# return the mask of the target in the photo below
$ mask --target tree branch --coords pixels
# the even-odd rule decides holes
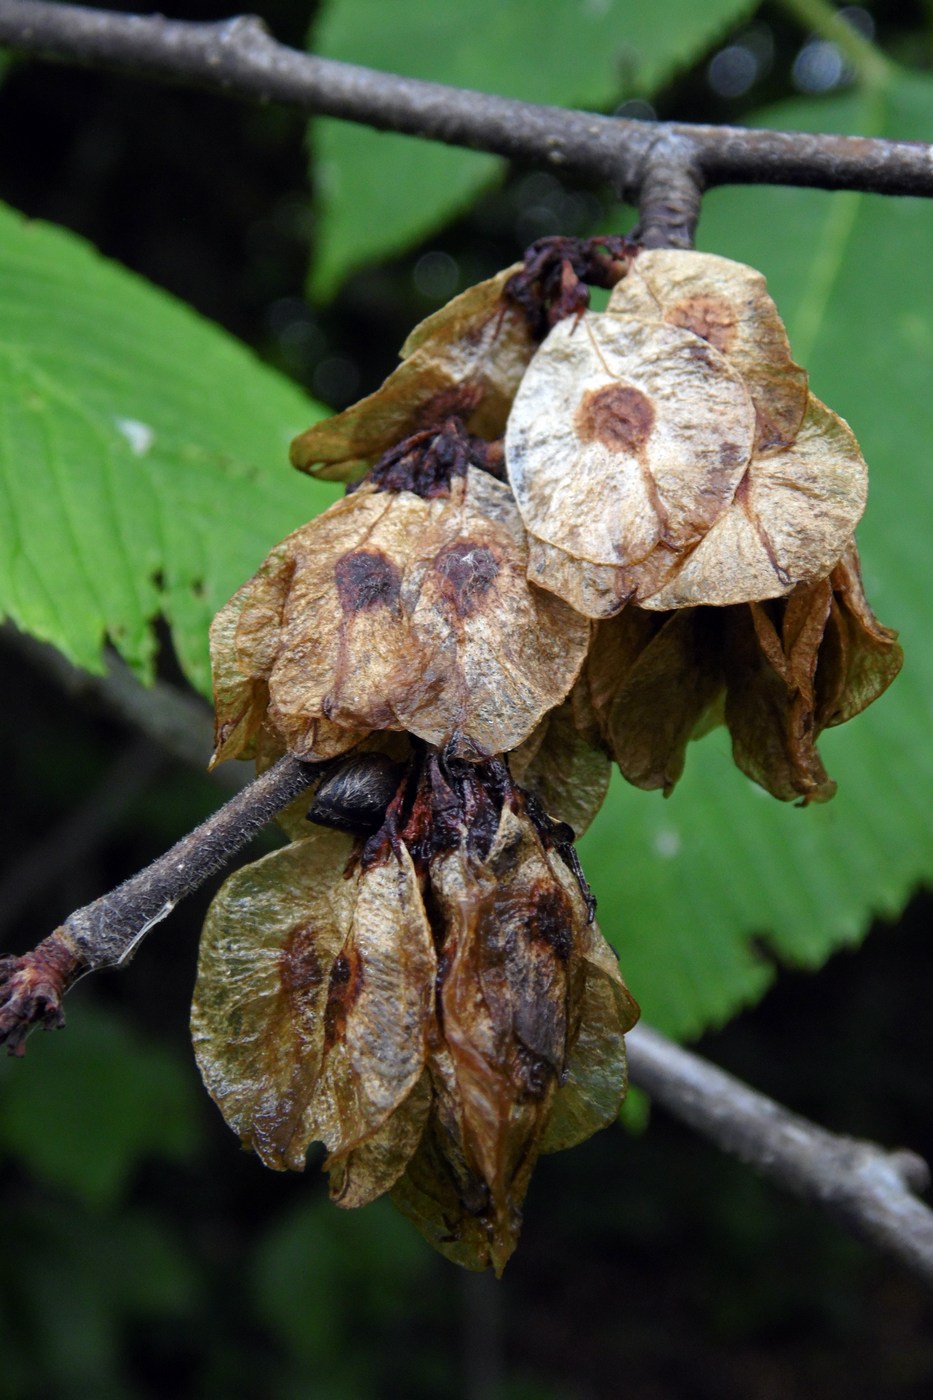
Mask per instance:
[[[645,1025],[639,1025],[627,1038],[631,1079],[677,1118],[785,1189],[823,1208],[854,1235],[894,1258],[933,1289],[933,1212],[912,1194],[928,1187],[931,1175],[926,1163],[910,1150],[887,1151],[874,1143],[837,1135],[795,1114]]]
[[[0,957],[0,1045],[7,1044],[13,1054],[22,1054],[27,1035],[36,1024],[55,1029],[63,1024],[62,997],[85,972],[128,963],[148,930],[170,914],[178,902],[224,866],[271,819],[313,781],[320,767],[287,756],[249,785],[151,865],[108,894],[72,914],[48,937],[27,955]]]
[[[491,152],[523,163],[551,165],[579,177],[610,181],[624,199],[637,204],[647,173],[668,159],[672,141],[678,142],[679,168],[692,170],[701,189],[724,184],[774,183],[903,195],[933,196],[933,151],[923,143],[667,123],[647,123],[526,103],[388,74],[306,54],[277,43],[256,17],[237,17],[221,23],[195,23],[123,14],[37,0],[0,0],[0,43],[16,51],[83,64],[131,70],[135,74],[189,84],[252,101],[283,103],[307,113],[366,123],[376,128]]]
[[[837,1136],[799,1117],[644,1025],[628,1036],[631,1080],[683,1121],[782,1186],[823,1207],[855,1234],[898,1260],[933,1288],[933,1213],[912,1195],[930,1181],[926,1163],[909,1151],[887,1152],[875,1144]],[[240,850],[265,823],[313,781],[320,767],[286,757],[260,777],[147,868],[101,899],[75,912],[30,954],[0,958],[0,1043],[22,1055],[28,1032],[35,1027],[56,1028],[63,1025],[62,998],[85,972],[127,964],[150,929]]]
[[[109,650],[105,657],[107,670],[103,675],[95,675],[72,664],[55,646],[37,640],[7,623],[0,627],[0,643],[13,648],[29,662],[51,677],[68,695],[81,702],[88,702],[160,746],[165,752],[181,762],[205,774],[214,745],[213,713],[208,703],[192,693],[157,678],[151,686],[144,686],[115,652]],[[249,781],[250,765],[228,763],[210,770],[209,777],[229,795],[241,789]]]

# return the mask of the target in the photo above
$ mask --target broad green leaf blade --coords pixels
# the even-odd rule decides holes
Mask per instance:
[[[197,1077],[188,1060],[160,1046],[147,1043],[122,1021],[90,1005],[70,1019],[68,1036],[42,1044],[42,1053],[29,1054],[19,1063],[5,1058],[0,1065],[0,1158],[18,1157],[38,1178],[97,1209],[117,1201],[138,1164],[153,1157],[171,1161],[189,1160],[196,1152],[201,1141]]]
[[[820,738],[821,753],[840,790],[832,803],[803,810],[780,805],[746,781],[732,765],[727,736],[720,730],[688,750],[686,774],[669,801],[615,783],[609,800],[584,842],[582,857],[600,900],[601,925],[620,951],[624,973],[648,1021],[685,1036],[724,1020],[765,990],[775,971],[768,955],[804,966],[817,966],[837,947],[860,940],[874,916],[895,918],[916,885],[933,879],[933,772],[930,697],[933,693],[933,650],[930,646],[928,522],[933,518],[933,394],[933,282],[928,271],[933,240],[933,202],[809,191],[733,189],[706,198],[700,246],[761,268],[787,324],[794,356],[810,369],[812,390],[850,421],[872,473],[868,509],[858,532],[867,594],[882,621],[900,629],[906,657],[903,673],[872,710]],[[791,102],[761,115],[762,125],[916,139],[928,137],[933,119],[933,81],[903,74],[886,93]]]
[[[165,294],[95,253],[83,240],[0,207],[0,615],[57,646],[77,664],[98,670],[105,634],[142,675],[149,673],[154,645],[151,622],[160,611],[169,619],[177,652],[191,680],[203,690],[208,687],[207,632],[211,617],[279,539],[332,501],[334,489],[298,476],[288,467],[288,441],[323,411],[228,336]]]
[[[538,103],[601,109],[630,92],[649,93],[701,54],[731,26],[755,9],[758,0],[665,0],[661,6],[646,6],[631,0],[539,0],[433,0],[432,4],[391,5],[382,0],[329,0],[311,38],[315,51],[330,58]],[[350,269],[409,247],[461,212],[501,170],[501,162],[488,156],[370,130],[353,124],[321,119],[312,126],[321,211],[311,289],[319,296],[331,295]]]

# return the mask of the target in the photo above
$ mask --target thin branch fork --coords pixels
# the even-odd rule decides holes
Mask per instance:
[[[27,1035],[37,1024],[52,1030],[63,1025],[62,997],[88,971],[126,966],[150,929],[170,914],[178,903],[223,867],[286,805],[308,787],[320,771],[320,766],[287,756],[250,784],[152,864],[108,894],[73,913],[29,954],[0,958],[0,1045],[7,1044],[12,1054],[22,1055]]]
[[[636,204],[648,171],[668,162],[674,149],[681,182],[687,169],[699,190],[725,184],[775,183],[902,195],[933,196],[933,147],[920,143],[673,123],[647,123],[527,103],[389,74],[310,55],[275,42],[258,18],[243,15],[218,23],[198,23],[117,13],[39,0],[0,0],[0,43],[16,51],[75,63],[129,70],[135,74],[201,87],[251,101],[283,103],[305,112],[369,124],[375,128],[481,150],[523,163],[548,165],[582,178],[609,181],[629,203]]]
[[[928,1286],[933,1288],[933,1213],[913,1195],[929,1184],[927,1163],[910,1151],[887,1152],[876,1144],[838,1136],[796,1115],[642,1024],[627,1038],[631,1079],[678,1118],[779,1185],[823,1207],[853,1233],[907,1267]],[[6,1043],[14,1054],[23,1054],[27,1034],[38,1025],[51,1030],[63,1024],[62,998],[86,971],[126,966],[148,932],[243,847],[262,826],[313,782],[320,768],[287,756],[250,784],[150,866],[107,895],[77,911],[29,954],[0,958],[0,1044]]]

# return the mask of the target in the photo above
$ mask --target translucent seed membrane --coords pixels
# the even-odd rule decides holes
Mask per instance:
[[[722,606],[785,596],[799,584],[823,579],[838,562],[865,507],[868,473],[854,437],[845,422],[808,393],[805,371],[793,361],[783,324],[759,272],[726,259],[684,251],[643,252],[611,295],[607,311],[557,325],[529,368],[516,399],[506,438],[506,464],[529,535],[529,577],[591,618],[611,617],[628,603],[659,611],[704,605]]]
[[[449,495],[427,500],[408,491],[381,492],[365,486],[286,539],[216,618],[212,631],[217,743],[215,760],[252,753],[263,725],[290,752],[311,759],[328,759],[349,749],[374,730],[407,731],[435,745],[453,741],[465,751],[495,754],[515,748],[530,734],[545,713],[565,697],[582,665],[589,639],[589,624],[564,602],[529,583],[526,537],[507,486],[472,467],[466,477],[453,480]]]

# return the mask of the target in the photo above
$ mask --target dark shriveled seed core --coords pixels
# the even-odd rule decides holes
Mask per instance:
[[[330,975],[327,1000],[324,1013],[324,1054],[345,1036],[348,1016],[360,994],[363,980],[361,959],[352,948],[347,954],[342,953],[334,960]]]
[[[459,616],[466,617],[475,611],[499,574],[499,565],[493,551],[487,546],[469,539],[460,539],[441,551],[434,560],[434,567],[444,580],[445,592],[451,600]]]
[[[343,555],[335,564],[334,572],[339,600],[344,613],[350,615],[381,606],[393,608],[398,600],[401,583],[399,568],[381,552],[361,550]]]
[[[699,295],[686,298],[674,305],[666,314],[665,319],[668,323],[692,332],[706,341],[720,353],[727,354],[734,344],[737,328],[737,319],[734,310],[725,299],[707,295]]]
[[[531,937],[542,941],[549,945],[560,962],[567,962],[573,947],[573,911],[566,895],[560,888],[543,886],[532,891],[527,928]]]
[[[652,402],[643,392],[632,386],[618,383],[585,392],[575,417],[575,424],[578,435],[585,442],[599,441],[612,450],[630,453],[636,455],[642,452],[654,428],[655,412]]]

